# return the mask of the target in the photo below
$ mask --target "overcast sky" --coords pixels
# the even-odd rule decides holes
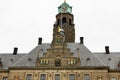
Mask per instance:
[[[65,1],[63,0],[0,0],[0,53],[12,53],[14,47],[18,47],[20,53],[26,53],[30,52],[33,48],[37,46],[39,36],[43,38],[43,43],[51,43],[52,39],[53,27],[53,25],[55,21],[55,17],[58,12],[58,11],[57,7]],[[84,41],[86,46],[93,52],[104,52],[104,46],[110,46],[110,51],[113,52],[120,52],[120,4],[120,0],[67,0],[67,4],[68,2],[73,8],[74,20],[76,32],[76,42],[79,42],[79,37],[82,36],[85,38]]]

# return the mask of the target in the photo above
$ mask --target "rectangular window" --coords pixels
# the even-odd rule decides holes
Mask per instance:
[[[1,80],[7,80],[7,77],[3,77],[3,79]]]
[[[111,80],[118,80],[114,77],[112,77]]]
[[[46,74],[41,74],[40,80],[46,80]]]
[[[75,74],[70,74],[69,76],[69,80],[75,80]]]
[[[89,74],[85,74],[84,76],[84,80],[90,80],[90,75]]]
[[[32,74],[27,74],[26,76],[26,80],[32,80]]]
[[[60,80],[60,74],[55,74],[55,80]]]

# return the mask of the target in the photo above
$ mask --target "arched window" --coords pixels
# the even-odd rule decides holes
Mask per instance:
[[[71,19],[69,19],[69,25],[73,24],[72,23]]]
[[[61,24],[60,23],[60,19],[57,20],[57,25]]]
[[[61,60],[59,58],[55,60],[55,66],[61,66]]]
[[[66,22],[66,17],[63,17],[62,20],[62,24],[65,24]]]

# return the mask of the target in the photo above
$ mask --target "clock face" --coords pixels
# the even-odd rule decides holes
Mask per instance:
[[[66,12],[68,8],[66,7],[68,6],[62,6],[62,8],[61,8],[63,12]]]
[[[56,38],[56,43],[59,44],[64,42],[64,37],[60,35],[57,35]]]

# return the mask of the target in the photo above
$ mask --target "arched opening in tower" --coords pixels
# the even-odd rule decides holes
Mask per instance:
[[[62,22],[63,25],[66,24],[66,17],[63,17]]]
[[[72,23],[71,19],[69,19],[69,25],[73,24]]]

